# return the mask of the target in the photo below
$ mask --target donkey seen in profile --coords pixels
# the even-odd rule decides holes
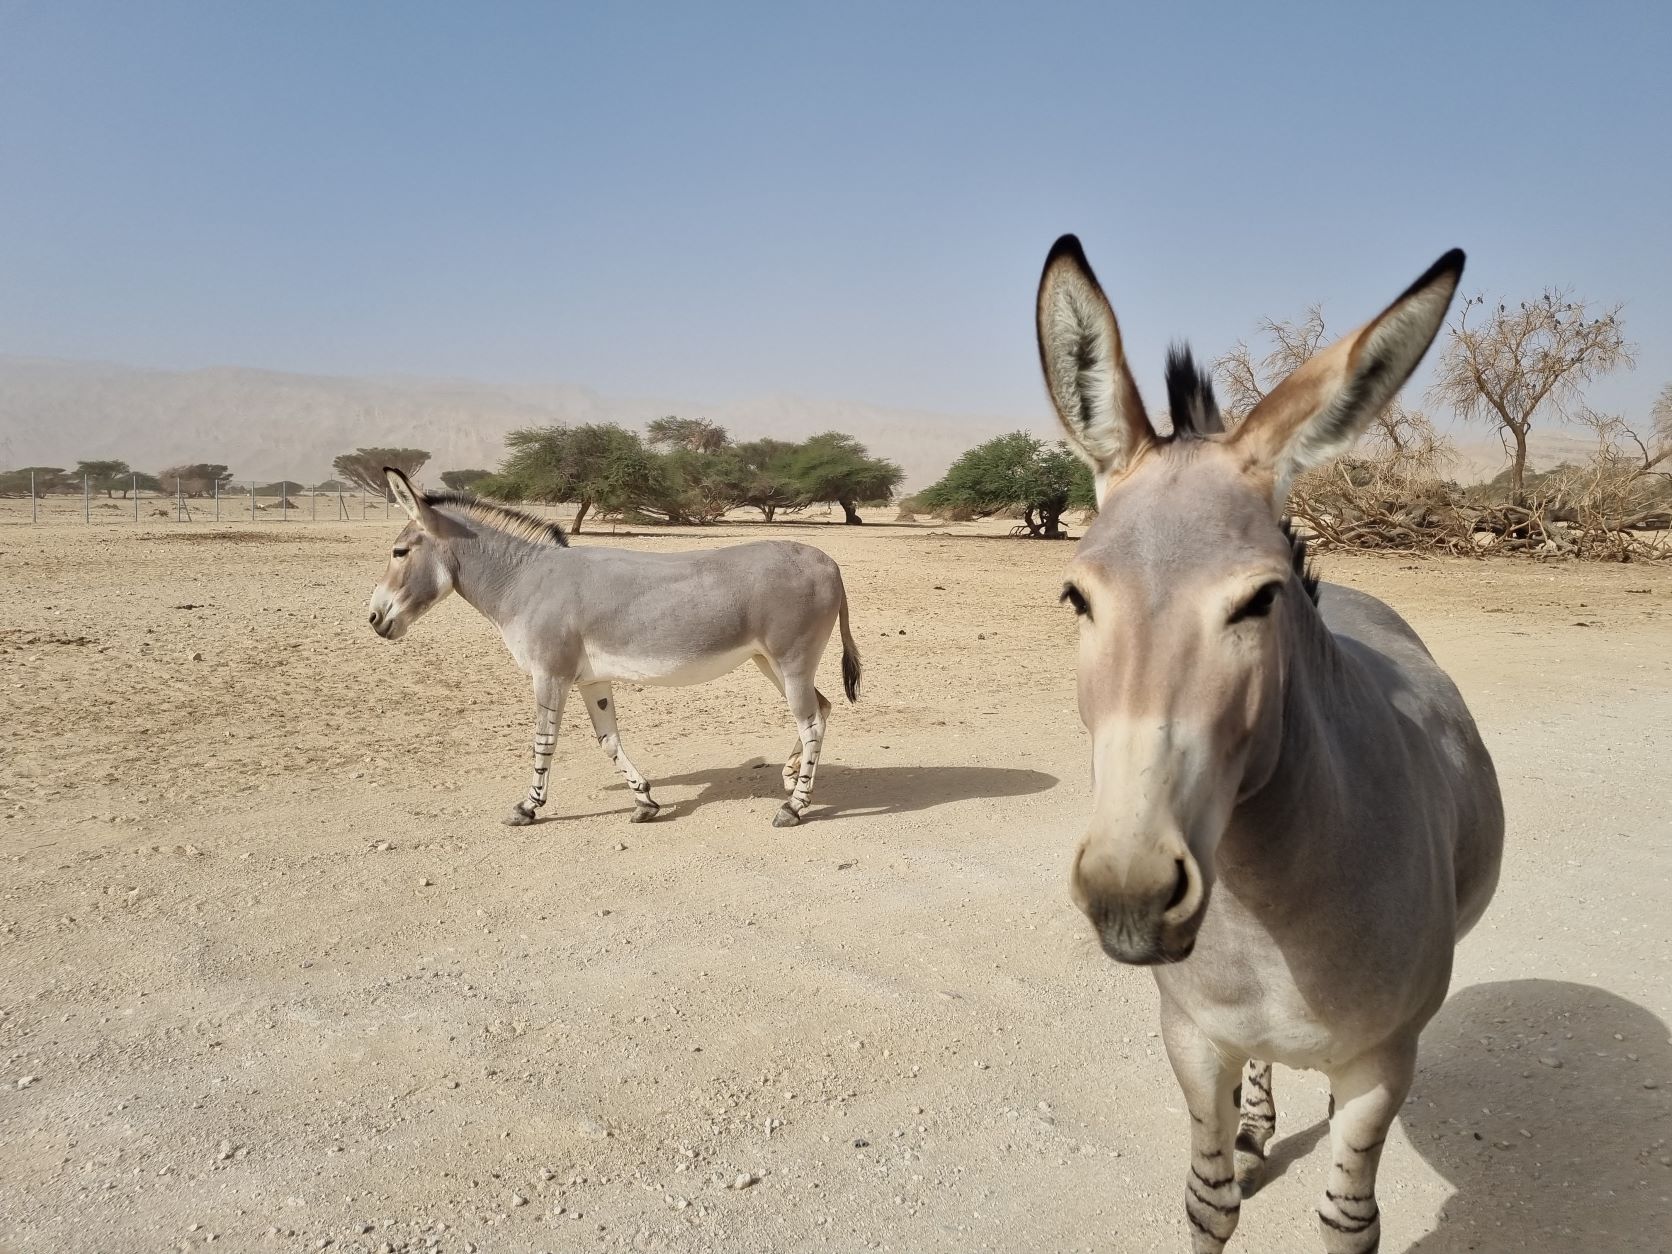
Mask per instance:
[[[751,659],[785,697],[799,733],[782,773],[789,796],[773,818],[774,827],[796,826],[808,806],[831,704],[815,686],[815,673],[834,627],[841,626],[843,686],[849,702],[857,700],[861,674],[842,577],[836,562],[817,548],[790,541],[758,542],[711,550],[658,554],[595,546],[572,550],[560,526],[511,507],[457,492],[423,493],[399,470],[385,469],[390,488],[410,520],[397,538],[384,577],[371,596],[369,624],[384,639],[398,640],[416,619],[454,590],[498,627],[513,658],[532,679],[537,713],[532,783],[503,822],[515,826],[530,824],[548,798],[548,778],[561,715],[571,687],[581,694],[599,743],[625,778],[636,802],[632,822],[652,819],[660,808],[620,742],[612,690],[613,682],[679,686],[707,682]]]
[[[1498,880],[1504,821],[1493,765],[1460,694],[1408,624],[1366,593],[1314,581],[1282,515],[1295,476],[1342,453],[1411,374],[1443,323],[1463,267],[1463,253],[1450,251],[1373,321],[1300,367],[1227,432],[1205,376],[1182,348],[1168,362],[1170,434],[1152,428],[1125,360],[1116,319],[1075,238],[1063,236],[1048,256],[1037,299],[1038,343],[1050,396],[1071,441],[1094,468],[1100,508],[1071,561],[1064,597],[1079,615],[1078,708],[1092,738],[1093,813],[1072,865],[1071,891],[1110,957],[1153,967],[1160,994],[1161,1032],[1192,1121],[1185,1208],[1195,1252],[1218,1254],[1236,1230],[1242,1198],[1257,1189],[1275,1122],[1270,1063],[1324,1071],[1331,1087],[1331,1166],[1318,1217],[1329,1254],[1369,1254],[1380,1241],[1375,1179],[1384,1141],[1411,1083],[1420,1032],[1446,998],[1455,944],[1483,914]]]

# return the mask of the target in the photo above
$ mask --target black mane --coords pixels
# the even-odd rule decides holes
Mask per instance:
[[[560,547],[568,547],[567,535],[556,521],[541,518],[522,509],[494,500],[477,496],[467,491],[438,490],[424,493],[425,501],[434,506],[453,507],[481,521],[527,540],[547,543]]]
[[[1297,533],[1290,517],[1284,516],[1280,521],[1280,526],[1289,544],[1293,568],[1300,580],[1308,598],[1317,605],[1319,577],[1305,539]]]

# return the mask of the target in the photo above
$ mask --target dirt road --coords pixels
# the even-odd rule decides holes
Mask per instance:
[[[572,705],[564,724],[548,821],[517,830],[497,822],[526,786],[531,701],[491,626],[454,600],[391,646],[365,627],[364,605],[395,528],[368,523],[228,528],[130,523],[0,527],[0,1248],[9,1254],[231,1251],[1183,1251],[1187,1120],[1158,1043],[1150,976],[1103,960],[1066,896],[1066,864],[1086,808],[1086,752],[1073,704],[1073,616],[1055,602],[1067,547],[991,538],[981,528],[782,526],[843,563],[866,667],[865,701],[835,710],[809,822],[790,832],[771,829],[790,721],[753,667],[700,689],[619,691],[624,738],[666,809],[656,824],[629,826],[630,799]],[[1405,612],[1468,695],[1496,757],[1509,809],[1509,845],[1499,899],[1460,952],[1453,999],[1429,1031],[1417,1087],[1383,1159],[1385,1250],[1665,1252],[1672,1201],[1672,841],[1666,747],[1672,744],[1672,570],[1326,557],[1324,576],[1369,589]],[[1312,1203],[1327,1167],[1321,1078],[1281,1073],[1275,1181],[1244,1210],[1239,1251],[1316,1250]],[[625,541],[667,551],[760,536],[762,528],[729,527]]]

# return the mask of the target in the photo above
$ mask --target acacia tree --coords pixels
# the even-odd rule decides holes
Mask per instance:
[[[32,486],[35,497],[40,497],[67,487],[64,469],[55,467],[24,467],[16,470],[0,473],[0,495],[30,495]]]
[[[457,491],[470,490],[474,485],[491,476],[491,472],[481,469],[463,469],[443,472],[440,477],[445,487]]]
[[[904,472],[895,462],[870,456],[864,445],[852,436],[838,432],[827,432],[811,437],[799,447],[790,463],[790,471],[804,501],[808,503],[829,502],[838,504],[843,509],[845,522],[850,525],[863,524],[856,507],[859,503],[888,500],[904,477]]]
[[[764,438],[735,445],[727,450],[736,490],[736,504],[760,510],[768,523],[780,512],[792,513],[805,509],[807,502],[794,475],[794,463],[800,446],[792,442]]]
[[[962,509],[980,518],[1008,510],[1019,510],[1031,537],[1051,539],[1065,538],[1059,520],[1068,508],[1094,508],[1095,502],[1093,478],[1089,468],[1060,441],[1053,445],[1022,431],[994,438],[965,452],[948,470],[943,478],[917,496],[923,506],[932,510]]]
[[[1495,422],[1511,460],[1510,493],[1513,504],[1524,504],[1528,435],[1535,419],[1547,413],[1563,422],[1578,414],[1584,384],[1634,361],[1623,335],[1618,304],[1594,314],[1587,303],[1550,288],[1538,298],[1514,308],[1499,302],[1494,313],[1479,294],[1463,300],[1449,334],[1431,394],[1466,419]]]
[[[394,448],[375,447],[362,448],[337,456],[332,462],[333,472],[369,493],[379,494],[388,502],[392,503],[394,499],[384,472],[385,467],[397,468],[409,477],[414,477],[430,457],[429,451],[413,448]]]
[[[194,463],[174,466],[162,470],[158,476],[163,486],[176,489],[186,496],[195,497],[207,496],[216,490],[217,483],[223,491],[231,482],[233,476],[225,464]]]
[[[572,530],[579,535],[587,515],[592,509],[615,514],[640,513],[678,523],[692,521],[663,462],[637,434],[614,423],[574,426],[544,426],[515,429],[506,437],[508,455],[496,474],[476,484],[477,491],[504,499],[576,504],[577,511]]]
[[[127,462],[117,459],[101,460],[83,460],[77,462],[74,473],[75,477],[84,479],[92,490],[104,490],[108,499],[112,497],[114,490],[121,487],[125,498],[131,486],[131,468]]]

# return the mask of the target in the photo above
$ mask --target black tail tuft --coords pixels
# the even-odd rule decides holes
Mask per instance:
[[[861,665],[857,650],[845,645],[841,656],[841,670],[844,689],[848,702],[853,703],[858,701],[861,676]]]

